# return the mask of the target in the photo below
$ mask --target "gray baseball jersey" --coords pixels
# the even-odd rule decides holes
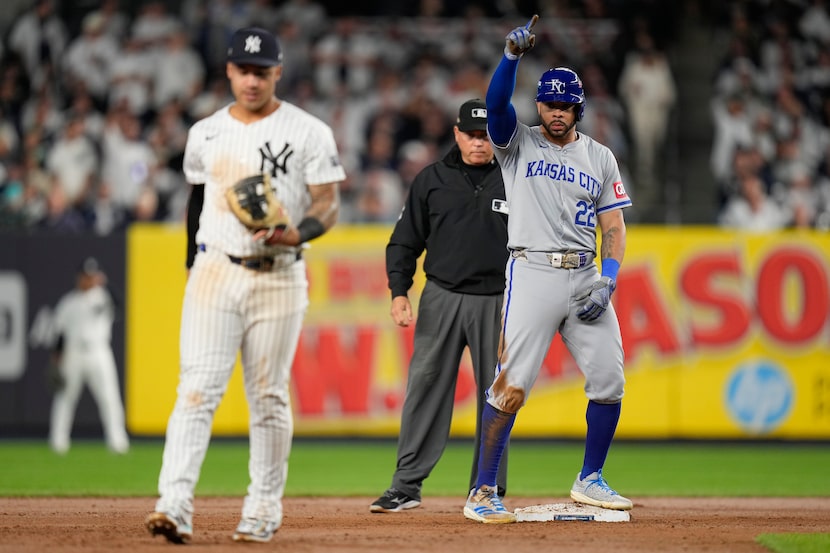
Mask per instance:
[[[630,206],[631,202],[622,183],[617,162],[609,149],[581,132],[577,140],[562,147],[547,141],[538,126],[532,127],[519,123],[508,144],[500,147],[494,144],[494,151],[502,169],[510,216],[508,221],[509,247],[512,253],[506,268],[503,332],[503,350],[493,384],[488,392],[488,400],[495,408],[514,413],[526,400],[557,330],[586,378],[585,389],[588,398],[600,402],[617,402],[623,395],[623,352],[619,326],[612,304],[601,318],[591,322],[581,321],[575,314],[580,305],[571,299],[600,277],[596,267],[597,214]],[[579,252],[580,266],[572,268],[554,267],[551,254]],[[518,400],[511,389],[525,392]]]
[[[548,142],[543,136],[538,126],[531,127],[518,123],[516,132],[507,145],[501,148],[494,145],[494,153],[502,167],[508,204],[511,215],[508,221],[509,248],[551,252],[580,251],[596,252],[597,213],[630,206],[631,202],[624,188],[616,159],[608,148],[582,133],[578,133],[579,139],[563,147]]]

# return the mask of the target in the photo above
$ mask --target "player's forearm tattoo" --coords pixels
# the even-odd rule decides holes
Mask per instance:
[[[624,250],[625,239],[621,229],[615,226],[610,228],[602,234],[601,254],[602,259],[614,258],[621,261]]]
[[[313,217],[321,222],[325,230],[330,229],[337,221],[339,210],[339,196],[337,184],[328,184],[312,187],[312,202],[309,208],[305,214],[306,217]]]

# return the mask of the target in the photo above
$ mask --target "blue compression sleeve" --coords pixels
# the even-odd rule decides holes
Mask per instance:
[[[485,401],[481,424],[481,439],[476,490],[484,484],[495,488],[497,484],[497,476],[500,462],[509,439],[516,415],[501,412]]]
[[[621,403],[607,404],[601,404],[593,401],[589,401],[586,412],[587,431],[583,469],[580,474],[580,480],[603,468],[621,414]]]
[[[517,127],[517,118],[515,110],[510,101],[516,85],[516,79],[519,60],[510,60],[503,56],[492,77],[487,91],[486,100],[488,124],[488,132],[493,142],[498,145],[506,145]]]

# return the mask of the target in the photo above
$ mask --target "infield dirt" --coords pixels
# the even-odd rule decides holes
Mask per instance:
[[[247,547],[296,553],[353,552],[404,553],[492,553],[587,552],[641,553],[654,552],[761,553],[769,551],[753,540],[761,533],[795,532],[799,533],[830,532],[830,498],[636,498],[630,522],[611,523],[589,522],[526,522],[508,525],[486,525],[467,520],[462,516],[464,497],[425,497],[421,507],[399,514],[370,514],[368,508],[373,498],[286,498],[284,524],[271,544],[237,544],[230,539],[238,519],[242,498],[199,498],[195,500],[194,538],[185,551],[238,552]],[[112,551],[162,552],[177,548],[160,537],[152,537],[144,527],[144,518],[153,508],[155,498],[4,498],[0,503],[0,552],[53,553]],[[511,509],[537,504],[568,502],[562,498],[505,498],[505,506]]]

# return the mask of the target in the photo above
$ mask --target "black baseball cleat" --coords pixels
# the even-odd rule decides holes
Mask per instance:
[[[395,488],[390,488],[384,492],[384,494],[371,504],[370,511],[377,513],[386,513],[399,512],[404,510],[416,508],[420,505],[420,501],[412,498]]]

